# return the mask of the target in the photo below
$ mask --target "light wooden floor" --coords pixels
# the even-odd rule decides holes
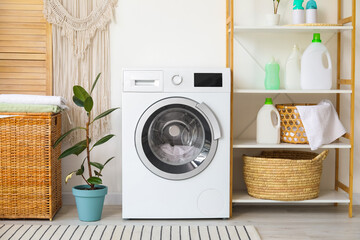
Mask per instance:
[[[332,206],[240,206],[234,208],[233,218],[226,220],[134,220],[122,220],[121,211],[121,206],[105,206],[102,220],[98,222],[88,224],[101,224],[122,225],[120,224],[135,225],[141,224],[150,225],[211,225],[255,225],[263,240],[298,240],[314,239],[319,240],[323,239],[330,240],[360,240],[360,206],[354,207],[354,216],[352,219],[348,218],[346,206],[340,206],[336,207]],[[44,220],[30,220],[0,221],[0,224],[4,223],[19,224],[86,224],[78,220],[75,206],[64,206],[57,214],[52,222]]]

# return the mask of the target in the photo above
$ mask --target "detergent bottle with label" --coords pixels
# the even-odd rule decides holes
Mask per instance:
[[[315,32],[314,34],[312,42],[304,52],[302,57],[301,64],[301,88],[306,89],[329,90],[332,86],[332,66],[330,54],[326,47],[321,43],[320,34]]]
[[[257,126],[256,137],[257,143],[262,144],[279,144],[280,142],[280,116],[278,111],[273,104],[272,99],[267,97],[264,105],[259,111],[257,115]]]

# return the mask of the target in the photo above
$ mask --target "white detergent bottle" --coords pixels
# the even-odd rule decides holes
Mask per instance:
[[[320,89],[327,90],[331,89],[332,85],[332,67],[331,58],[329,52],[325,46],[321,43],[320,34],[315,32],[312,42],[303,54],[301,62],[301,89]],[[326,60],[328,66],[324,66],[324,60]],[[326,59],[322,58],[326,56]]]
[[[300,84],[301,61],[301,54],[299,49],[297,45],[294,45],[293,50],[291,54],[288,58],[286,63],[285,74],[285,78],[284,85],[285,89],[301,89]]]
[[[257,115],[257,128],[256,137],[257,143],[262,144],[279,144],[280,142],[280,116],[278,111],[274,106],[271,98],[266,98],[265,104],[259,111]]]

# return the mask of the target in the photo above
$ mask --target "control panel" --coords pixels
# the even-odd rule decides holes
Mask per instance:
[[[230,86],[231,82],[230,69],[226,68],[202,68],[198,69],[192,68],[167,68],[161,69],[157,68],[151,69],[126,69],[123,71],[124,81],[124,91],[137,92],[230,92]]]

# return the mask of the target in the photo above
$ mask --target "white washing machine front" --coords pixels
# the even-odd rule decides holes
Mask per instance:
[[[230,201],[229,197],[230,193],[230,94],[226,92],[192,93],[136,92],[123,92],[123,202],[123,218],[229,218]]]

